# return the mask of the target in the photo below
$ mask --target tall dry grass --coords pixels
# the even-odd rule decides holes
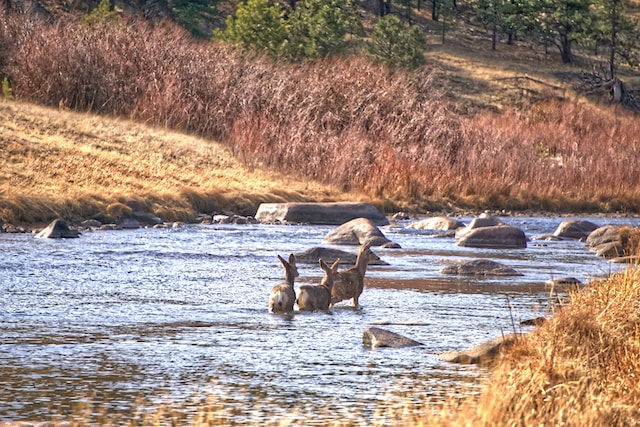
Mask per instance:
[[[640,306],[640,270],[635,266],[602,280],[594,281],[584,288],[571,293],[569,302],[556,312],[552,319],[520,340],[504,354],[479,398],[456,400],[438,412],[428,414],[421,422],[425,425],[462,426],[631,426],[640,424]]]
[[[632,113],[570,101],[544,101],[527,110],[465,116],[446,100],[440,81],[444,76],[428,66],[417,73],[392,73],[359,57],[341,57],[303,64],[276,63],[264,57],[247,57],[223,45],[197,41],[171,23],[153,23],[133,18],[114,24],[105,23],[87,26],[71,20],[49,23],[32,16],[4,12],[3,38],[14,41],[7,50],[9,59],[1,70],[9,76],[15,94],[21,99],[78,110],[115,115],[221,140],[244,163],[252,167],[267,167],[304,179],[317,180],[345,191],[363,192],[372,197],[384,198],[421,209],[436,203],[440,206],[575,211],[637,212],[640,207],[640,158],[640,122]]]

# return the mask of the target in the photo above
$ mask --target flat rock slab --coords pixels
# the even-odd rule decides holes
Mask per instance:
[[[473,276],[522,276],[522,274],[511,268],[500,263],[489,260],[473,260],[447,266],[440,270],[440,274]]]
[[[484,365],[489,364],[495,360],[503,349],[512,344],[518,339],[518,334],[507,334],[494,338],[476,346],[462,351],[453,351],[442,353],[438,356],[441,360],[453,363],[468,364],[475,364]]]
[[[55,219],[44,229],[37,233],[35,237],[40,238],[75,238],[79,237],[79,232],[75,230],[71,230],[63,219]]]
[[[373,349],[383,347],[403,348],[404,347],[420,346],[423,344],[414,340],[384,329],[375,327],[368,327],[363,334],[363,345]]]
[[[295,255],[297,264],[305,263],[314,264],[318,264],[320,258],[330,265],[339,257],[341,265],[351,265],[355,264],[357,257],[357,253],[348,252],[337,249],[322,247],[312,247],[303,252],[297,253]],[[368,262],[368,265],[389,265],[388,263],[382,260],[376,255],[376,260]]]
[[[316,225],[339,225],[357,218],[366,218],[376,225],[380,226],[389,224],[387,217],[371,204],[355,202],[337,202],[333,203],[262,203],[259,207],[255,216],[258,221],[262,223],[273,223],[277,222],[286,223],[300,223]]]

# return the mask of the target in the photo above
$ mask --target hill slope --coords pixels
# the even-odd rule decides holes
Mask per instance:
[[[174,132],[149,127],[129,121],[59,110],[0,99],[0,180],[0,222],[21,223],[45,222],[57,216],[78,220],[105,211],[109,205],[134,198],[167,220],[193,220],[198,212],[211,213],[225,209],[253,215],[258,204],[265,201],[339,200],[345,196],[329,187],[307,182],[300,182],[279,173],[246,168],[225,148],[215,142]]]

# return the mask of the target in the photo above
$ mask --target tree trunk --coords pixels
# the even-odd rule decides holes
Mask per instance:
[[[445,40],[446,24],[446,19],[445,17],[442,21],[442,42],[443,46],[445,44]]]
[[[623,87],[621,81],[618,79],[616,77],[613,81],[612,88],[612,101],[615,103],[621,103],[623,98]]]
[[[559,47],[561,55],[562,60],[564,64],[572,63],[571,41],[567,35],[560,35],[560,42]]]
[[[494,22],[492,34],[492,51],[496,51],[497,41],[497,26]]]
[[[385,16],[385,0],[377,0],[377,10],[378,14],[380,17]]]
[[[618,15],[617,6],[618,0],[613,0],[612,4],[611,17],[611,28],[610,51],[609,65],[610,69],[610,79],[616,79],[616,71],[615,62],[617,42],[618,24]]]
[[[432,0],[432,20],[434,21],[438,21],[439,17],[438,16],[438,5],[437,0]]]

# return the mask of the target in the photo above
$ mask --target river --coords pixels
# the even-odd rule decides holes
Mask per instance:
[[[283,279],[283,269],[276,258],[322,245],[322,238],[335,227],[296,225],[184,225],[174,228],[84,232],[79,239],[37,239],[31,234],[0,234],[0,420],[75,420],[84,425],[144,425],[150,423],[148,414],[162,410],[175,413],[180,425],[200,424],[204,413],[214,414],[221,424],[273,425],[277,424],[324,425],[339,421],[357,425],[374,425],[387,412],[437,403],[458,391],[474,393],[479,387],[486,372],[476,367],[450,364],[437,359],[437,353],[466,348],[503,333],[525,330],[517,322],[546,314],[552,298],[546,280],[571,275],[584,283],[622,268],[598,258],[577,240],[530,242],[525,250],[470,249],[456,246],[453,238],[435,238],[432,232],[407,229],[408,221],[380,228],[386,236],[401,245],[401,249],[373,248],[387,266],[369,266],[359,310],[343,302],[327,312],[295,313],[292,317],[267,313],[268,292]],[[513,277],[450,277],[439,272],[448,262],[476,258],[490,259],[510,266],[524,275]],[[377,325],[425,344],[419,348],[367,350],[361,342],[365,327]],[[553,232],[564,218],[532,217],[506,217],[501,220],[524,230],[528,237]],[[300,275],[295,285],[317,283],[323,274],[317,264],[298,264]],[[599,225],[626,223],[639,226],[640,219],[586,218]],[[340,247],[356,253],[357,247]]]

